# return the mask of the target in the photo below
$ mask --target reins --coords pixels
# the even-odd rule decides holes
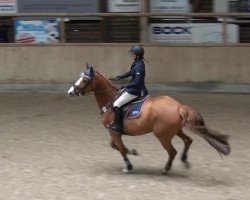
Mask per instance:
[[[109,89],[111,90],[106,90],[102,91],[92,92],[86,93],[83,95],[82,96],[92,95],[97,94],[104,93],[117,90],[118,89]]]

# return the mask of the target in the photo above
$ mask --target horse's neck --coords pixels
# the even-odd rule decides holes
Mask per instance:
[[[109,103],[114,99],[117,94],[118,90],[117,89],[111,82],[101,75],[102,74],[97,73],[95,77],[95,79],[93,83],[93,91],[95,95],[96,101],[100,109]]]

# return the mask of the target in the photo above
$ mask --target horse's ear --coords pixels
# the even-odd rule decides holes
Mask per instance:
[[[90,65],[86,62],[86,68],[87,70],[90,69]]]
[[[90,70],[90,74],[91,78],[94,78],[95,74],[95,71],[92,66],[88,69]]]

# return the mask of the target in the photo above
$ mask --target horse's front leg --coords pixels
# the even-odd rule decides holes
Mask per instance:
[[[125,164],[125,169],[124,167],[123,172],[128,173],[133,169],[133,167],[130,161],[127,156],[127,151],[128,151],[126,147],[125,147],[121,138],[121,135],[116,133],[110,132],[111,137],[115,145],[118,149],[120,152],[124,160]]]
[[[137,150],[135,149],[128,149],[125,145],[125,149],[127,154],[136,156],[139,155]],[[118,147],[117,146],[111,137],[110,144],[111,148],[112,148],[119,151]]]

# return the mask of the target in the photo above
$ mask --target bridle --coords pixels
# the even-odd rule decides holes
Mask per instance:
[[[102,90],[104,91],[91,92],[85,93],[87,92],[83,91],[83,89],[78,86],[77,87],[74,83],[73,87],[75,91],[79,91],[81,92],[76,92],[76,95],[79,96],[84,96],[97,94],[111,92],[109,91],[114,91],[117,89]]]
[[[78,96],[82,96],[86,95],[86,91],[85,93],[84,88],[87,87],[93,80],[94,79],[90,79],[92,78],[88,76],[83,73],[82,72],[81,77],[83,78],[84,80],[84,78],[88,80],[86,85],[85,86],[85,87],[81,88],[79,85],[81,84],[77,85],[75,84],[71,86],[75,89],[74,90],[76,95]]]
[[[84,77],[88,79],[88,83],[85,87],[81,88],[80,86],[74,84],[74,85],[71,86],[75,89],[74,90],[76,95],[79,96],[84,96],[97,94],[111,92],[109,91],[114,91],[117,89],[102,90],[104,91],[90,92],[86,93],[83,89],[90,84],[90,83],[94,80],[87,76]]]
[[[86,94],[84,90],[83,92],[83,89],[80,87],[74,84],[75,85],[72,85],[74,89],[76,95],[78,96],[85,95]]]

